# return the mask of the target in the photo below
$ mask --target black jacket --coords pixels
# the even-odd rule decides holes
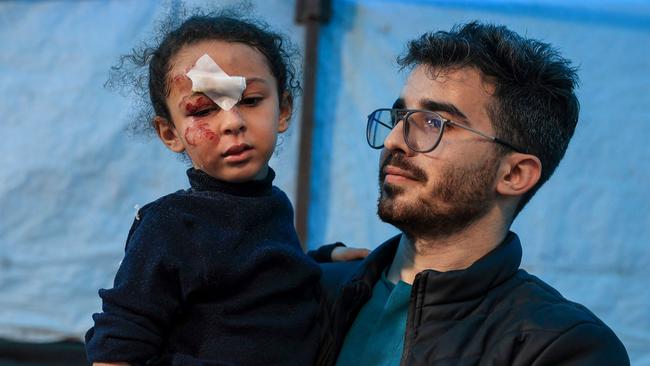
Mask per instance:
[[[418,274],[413,282],[401,364],[410,365],[630,365],[625,348],[613,332],[591,312],[583,306],[565,299],[553,288],[536,277],[519,268],[521,257],[521,245],[517,236],[511,232],[501,245],[466,269],[447,272],[427,270]],[[382,273],[392,262],[400,237],[396,236],[383,244],[361,262],[342,264],[323,264],[323,281],[333,307],[330,317],[330,326],[321,347],[318,363],[322,365],[334,365],[346,335],[359,311],[371,296],[372,288]],[[345,271],[352,274],[341,283]]]
[[[316,263],[303,254],[294,228],[291,204],[285,194],[271,183],[275,174],[270,170],[266,180],[234,184],[219,181],[198,170],[190,169],[188,175],[192,188],[168,195],[142,208],[128,236],[125,257],[116,276],[113,288],[99,291],[103,302],[103,312],[94,315],[95,325],[86,335],[88,359],[92,362],[104,361],[142,363],[161,357],[160,364],[282,365],[307,365],[313,363],[319,338],[318,315],[321,307],[318,301],[320,271]]]

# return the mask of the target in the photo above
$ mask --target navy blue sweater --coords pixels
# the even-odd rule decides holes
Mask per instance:
[[[157,359],[176,364],[202,364],[197,360],[212,361],[216,364],[253,365],[308,365],[313,363],[318,342],[319,330],[317,324],[319,307],[317,296],[320,271],[315,262],[302,253],[294,227],[292,207],[286,195],[272,184],[274,173],[271,169],[266,180],[234,184],[219,181],[199,170],[191,169],[187,172],[192,187],[163,197],[142,208],[128,235],[125,256],[116,276],[113,289],[99,291],[103,304],[103,312],[94,315],[95,326],[86,333],[86,347],[89,360],[94,362],[103,361],[142,363]]]

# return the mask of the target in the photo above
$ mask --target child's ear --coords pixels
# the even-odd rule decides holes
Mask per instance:
[[[513,153],[506,156],[502,161],[499,172],[498,180],[496,188],[497,192],[505,196],[522,196],[536,185],[540,178],[542,169],[541,161],[534,155],[518,153]]]
[[[281,133],[285,132],[289,127],[290,119],[292,115],[293,101],[292,97],[289,93],[285,91],[281,96],[280,105],[280,112],[279,117],[278,132]]]
[[[171,150],[178,153],[182,152],[186,149],[176,130],[173,124],[168,121],[164,118],[159,116],[154,116],[153,124],[161,141]]]

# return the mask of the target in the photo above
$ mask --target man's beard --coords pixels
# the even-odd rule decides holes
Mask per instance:
[[[469,166],[459,167],[447,166],[442,169],[439,179],[434,188],[423,196],[414,199],[409,203],[399,199],[405,192],[407,188],[387,184],[383,184],[385,176],[382,169],[389,164],[409,172],[416,180],[424,183],[428,180],[425,172],[406,159],[402,153],[393,154],[389,152],[380,169],[380,197],[378,203],[378,215],[383,221],[395,226],[411,238],[425,236],[429,238],[443,238],[459,232],[486,214],[490,208],[494,197],[493,184],[498,167],[498,160],[495,154],[483,161]]]

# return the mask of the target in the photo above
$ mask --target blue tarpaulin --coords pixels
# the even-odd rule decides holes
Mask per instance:
[[[650,276],[650,193],[650,109],[650,3],[643,1],[375,1],[334,0],[332,19],[320,31],[308,246],[337,241],[372,248],[397,231],[376,218],[378,152],[367,147],[364,135],[366,114],[377,108],[391,106],[406,76],[394,63],[407,41],[429,30],[447,30],[455,24],[476,19],[503,24],[520,33],[552,43],[579,67],[581,114],[576,133],[558,170],[517,219],[513,228],[520,235],[524,248],[523,267],[558,288],[567,298],[585,304],[614,329],[628,349],[634,365],[650,365],[650,294],[645,283]],[[185,163],[166,150],[159,141],[130,137],[125,131],[135,110],[129,98],[103,88],[111,64],[148,36],[157,18],[179,2],[128,1],[0,1],[0,103],[2,135],[0,150],[0,337],[22,341],[50,341],[80,337],[92,325],[91,314],[100,310],[97,288],[109,286],[123,254],[125,238],[135,212],[134,207],[186,186]],[[300,123],[296,118],[271,164],[277,172],[276,183],[294,197]],[[254,1],[256,12],[301,45],[304,30],[293,22],[294,1]],[[188,4],[215,4],[196,1]]]

